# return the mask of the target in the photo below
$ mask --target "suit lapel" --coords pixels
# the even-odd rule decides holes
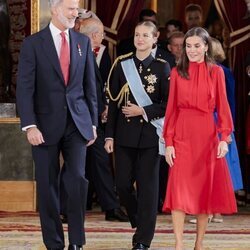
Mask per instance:
[[[79,62],[79,55],[81,59],[82,58],[82,54],[83,52],[81,46],[80,48],[80,43],[77,42],[77,40],[76,33],[71,30],[69,30],[70,38],[70,72],[70,78],[71,80],[72,79],[75,73],[77,66]],[[70,82],[70,80],[69,79],[69,84]]]
[[[46,55],[53,66],[55,70],[59,76],[62,80],[63,83],[64,81],[63,75],[62,73],[59,60],[54,43],[49,27],[48,25],[44,30],[44,31],[45,32],[41,33],[43,40],[43,48]]]

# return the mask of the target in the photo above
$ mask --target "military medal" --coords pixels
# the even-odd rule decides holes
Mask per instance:
[[[139,70],[140,75],[141,74],[143,70],[142,67],[142,65],[140,63]]]
[[[148,86],[146,88],[147,93],[151,93],[150,94],[155,92],[155,88],[154,84],[157,82],[157,78],[155,74],[150,73],[150,74],[144,77],[144,79],[148,82]]]

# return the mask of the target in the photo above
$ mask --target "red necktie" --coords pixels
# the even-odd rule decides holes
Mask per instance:
[[[70,58],[69,45],[66,39],[66,35],[65,32],[61,32],[60,34],[62,39],[61,42],[60,56],[59,57],[61,68],[65,82],[65,86],[66,85],[68,84],[69,76],[69,70]]]
[[[100,47],[97,47],[93,49],[93,50],[95,57],[97,57],[100,49]]]

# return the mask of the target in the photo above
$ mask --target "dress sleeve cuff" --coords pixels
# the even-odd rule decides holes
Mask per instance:
[[[163,138],[165,139],[165,145],[168,146],[173,146],[173,141],[172,137]]]

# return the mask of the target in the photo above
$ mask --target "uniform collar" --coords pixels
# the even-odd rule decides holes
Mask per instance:
[[[135,54],[134,57],[134,61],[136,66],[137,66],[138,68],[141,63],[145,68],[149,68],[148,67],[154,59],[154,57],[150,54],[149,56],[142,61],[137,58]]]

